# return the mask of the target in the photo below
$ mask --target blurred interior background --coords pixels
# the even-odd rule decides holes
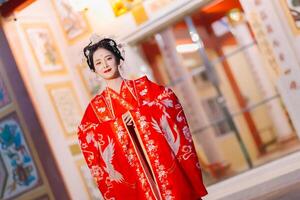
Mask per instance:
[[[81,154],[77,141],[76,130],[85,108],[90,99],[104,88],[105,84],[90,72],[85,62],[82,50],[93,33],[114,38],[122,44],[126,61],[122,68],[122,75],[130,80],[146,74],[153,81],[171,87],[179,98],[184,108],[192,133],[203,172],[204,179],[209,191],[208,199],[233,199],[243,191],[246,199],[251,199],[296,182],[300,173],[292,174],[299,170],[300,124],[300,2],[296,0],[278,0],[274,1],[258,0],[94,0],[0,0],[1,24],[0,35],[0,199],[103,199],[92,179]],[[270,180],[282,178],[285,173],[294,179],[287,182],[283,178],[280,183],[268,184]],[[255,185],[261,188],[256,190]]]

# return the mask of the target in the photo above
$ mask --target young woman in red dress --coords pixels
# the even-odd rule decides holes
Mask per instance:
[[[163,200],[196,200],[207,194],[202,178],[201,171],[187,121],[183,109],[176,96],[169,88],[155,84],[145,76],[134,80],[127,80],[121,76],[118,67],[124,59],[115,41],[109,38],[105,38],[95,43],[83,48],[89,67],[106,81],[107,87],[90,101],[78,129],[78,139],[82,152],[101,193],[105,199],[148,200],[152,199]]]

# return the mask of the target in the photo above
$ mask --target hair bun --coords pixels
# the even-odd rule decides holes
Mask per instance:
[[[99,43],[103,43],[111,46],[116,48],[117,46],[116,42],[112,39],[109,38],[105,38],[101,40],[100,39]]]

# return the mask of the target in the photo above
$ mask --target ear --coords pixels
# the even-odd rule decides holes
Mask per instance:
[[[120,59],[118,67],[121,67],[123,65],[124,61],[121,59]]]

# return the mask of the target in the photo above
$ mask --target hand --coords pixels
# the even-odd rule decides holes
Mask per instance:
[[[122,117],[126,125],[130,126],[133,125],[133,121],[129,112],[129,111],[125,113],[122,115]]]

